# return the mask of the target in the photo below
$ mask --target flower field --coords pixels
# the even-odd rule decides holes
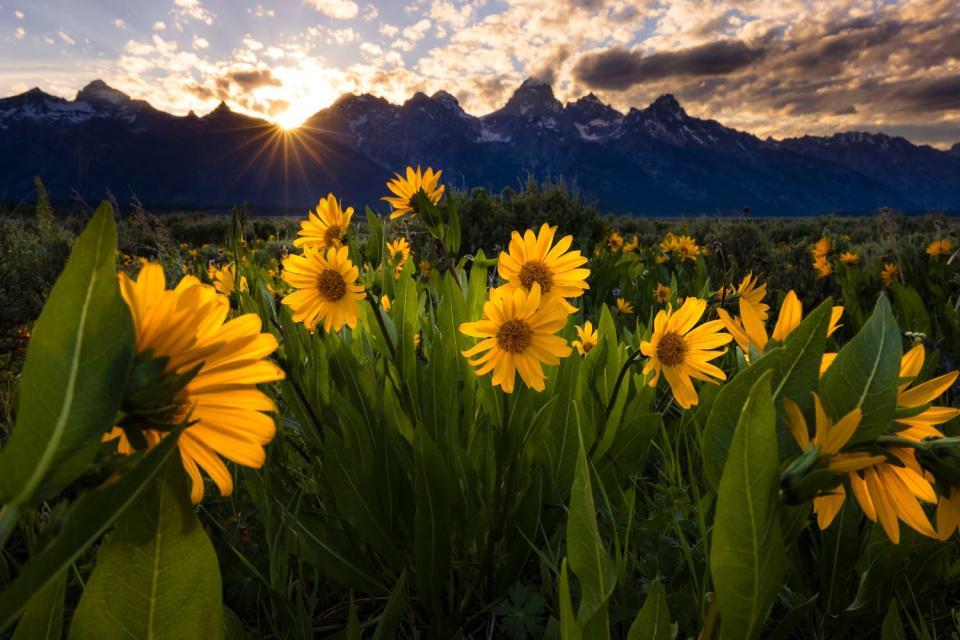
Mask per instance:
[[[361,212],[330,193],[298,221],[269,228],[237,209],[227,228],[176,234],[146,215],[122,218],[105,202],[71,236],[41,197],[35,217],[4,224],[5,273],[19,289],[7,304],[0,361],[0,637],[25,638],[656,638],[960,638],[960,453],[957,369],[960,364],[960,270],[952,219],[900,220],[890,213],[858,221],[663,221],[602,219],[564,201],[554,217],[526,204],[494,217],[477,214],[486,196],[446,192],[440,171],[408,168],[384,187],[384,203]],[[60,252],[29,253],[40,237]]]

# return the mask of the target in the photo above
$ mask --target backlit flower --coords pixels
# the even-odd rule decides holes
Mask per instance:
[[[168,417],[171,425],[189,421],[189,425],[181,434],[177,444],[183,465],[192,481],[191,498],[196,503],[202,499],[204,491],[201,469],[212,478],[222,495],[231,495],[233,488],[232,476],[220,456],[243,466],[259,468],[265,461],[264,446],[272,440],[275,432],[275,420],[264,412],[275,412],[274,402],[254,385],[284,379],[284,372],[266,358],[278,348],[278,342],[272,334],[261,332],[261,318],[252,312],[227,321],[230,305],[211,286],[202,284],[193,276],[183,277],[174,289],[167,289],[163,269],[159,264],[151,263],[143,267],[135,281],[123,273],[119,274],[121,293],[130,310],[136,334],[137,354],[168,358],[165,373],[175,375],[199,368],[194,377],[171,399]],[[117,426],[103,439],[118,440],[119,453],[131,453],[134,449],[123,430]],[[148,446],[154,446],[166,436],[164,431],[145,428],[141,432]]]
[[[670,298],[670,288],[662,283],[657,283],[654,289],[654,297],[657,302],[663,304],[668,302]]]
[[[830,253],[832,246],[831,239],[825,236],[819,239],[813,246],[811,250],[812,257],[816,260],[820,258],[826,258]]]
[[[430,167],[423,173],[419,165],[416,170],[407,166],[405,177],[395,173],[395,178],[387,182],[387,187],[394,195],[381,198],[391,205],[392,211],[389,218],[396,219],[406,214],[417,215],[415,197],[422,189],[430,202],[436,205],[442,197],[445,187],[438,184],[443,171],[434,172]]]
[[[634,309],[632,305],[622,297],[618,297],[616,300],[616,305],[617,309],[620,313],[625,315],[634,313]]]
[[[366,297],[364,286],[357,283],[359,272],[348,257],[348,246],[327,248],[325,256],[319,251],[308,251],[303,255],[292,254],[283,260],[282,279],[297,289],[283,298],[282,302],[293,310],[292,319],[297,322],[303,322],[307,328],[313,330],[321,320],[325,331],[338,330],[346,323],[351,329],[356,327],[359,317],[359,301]]]
[[[854,252],[847,251],[840,253],[840,259],[844,264],[849,265],[857,264],[860,260],[860,255]]]
[[[505,282],[502,286],[506,292],[521,288],[530,292],[534,283],[538,285],[545,300],[559,300],[568,312],[574,308],[564,299],[580,297],[589,286],[585,280],[590,274],[590,270],[582,267],[588,261],[579,250],[570,250],[573,238],[570,234],[553,243],[557,228],[544,223],[537,234],[527,229],[522,236],[516,231],[512,233],[508,251],[501,252],[498,261],[498,273]]]
[[[954,248],[951,239],[940,239],[932,242],[927,246],[926,251],[927,254],[934,257],[951,254]]]
[[[597,345],[599,338],[598,332],[594,328],[590,321],[586,321],[583,326],[575,326],[579,338],[572,343],[582,357],[591,351]]]
[[[564,339],[555,334],[565,326],[568,314],[561,305],[541,305],[540,285],[535,283],[529,291],[519,287],[511,291],[494,290],[484,305],[482,320],[460,324],[460,331],[469,336],[483,338],[478,344],[462,353],[471,365],[477,367],[476,374],[481,376],[493,371],[492,383],[507,393],[513,392],[517,372],[528,387],[542,392],[545,388],[542,364],[557,365],[560,358],[570,354],[571,349]]]
[[[326,198],[320,200],[315,210],[308,212],[308,218],[302,221],[298,236],[293,243],[295,247],[307,247],[321,249],[329,247],[339,247],[347,233],[354,211],[353,207],[347,207],[345,211],[331,192]]]
[[[607,238],[607,242],[608,248],[612,251],[619,251],[623,248],[624,242],[623,235],[616,231],[614,231],[609,234]]]
[[[691,379],[713,382],[727,378],[722,370],[708,362],[722,355],[727,350],[718,348],[730,342],[732,336],[722,331],[723,323],[718,320],[710,321],[697,326],[706,308],[706,300],[690,297],[676,312],[671,307],[658,312],[654,320],[653,333],[650,340],[641,343],[640,350],[648,359],[643,370],[644,376],[653,371],[654,375],[649,382],[650,386],[656,386],[660,373],[664,375],[679,405],[686,409],[698,403],[698,396]]]
[[[822,278],[829,276],[833,273],[833,268],[829,261],[826,257],[816,257],[812,265],[813,269],[818,272],[818,277]]]
[[[881,275],[882,282],[884,287],[888,287],[893,282],[899,278],[899,267],[894,263],[885,263]]]
[[[231,263],[220,269],[215,270],[213,278],[213,283],[217,292],[229,297],[236,289],[236,265]],[[247,279],[242,275],[240,278],[240,291],[248,291]]]

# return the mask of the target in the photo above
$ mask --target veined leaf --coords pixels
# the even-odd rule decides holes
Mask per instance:
[[[899,329],[892,313],[887,296],[880,296],[873,313],[859,333],[841,349],[833,363],[823,376],[820,386],[821,396],[828,415],[837,420],[855,409],[862,409],[862,417],[857,430],[850,441],[850,445],[872,441],[884,432],[891,423],[895,411],[902,345]]]
[[[187,476],[177,458],[168,461],[163,470],[142,494],[137,502],[118,520],[116,528],[97,554],[96,568],[87,583],[71,624],[70,640],[126,640],[130,638],[214,640],[225,636],[222,605],[222,591],[218,560],[212,544],[199,522],[189,496]]]
[[[775,427],[776,414],[770,388],[772,373],[766,373],[754,385],[743,407],[720,483],[713,531],[710,564],[721,615],[721,634],[724,639],[749,639],[758,637],[772,605],[785,572],[785,551],[780,529],[777,496],[779,469]]]
[[[561,565],[559,592],[561,640],[582,640],[582,633],[574,614],[569,582],[568,567],[568,558],[563,558]]]
[[[125,510],[136,502],[166,462],[177,454],[177,433],[168,436],[129,471],[113,482],[81,495],[70,507],[65,515],[60,532],[47,546],[24,566],[17,577],[0,595],[0,633],[13,624],[33,594],[42,589],[63,572],[92,544],[99,539]]]
[[[115,266],[116,229],[111,206],[103,203],[77,240],[66,266],[54,286],[34,329],[29,345],[21,384],[16,426],[7,445],[0,454],[0,503],[9,503],[13,508],[32,505],[37,498],[57,492],[77,477],[95,456],[102,434],[111,426],[122,399],[133,356],[133,329],[129,311],[120,295]]]
[[[64,571],[31,598],[13,635],[11,640],[59,640],[62,636],[65,592],[67,572]]]
[[[671,622],[665,594],[661,584],[659,580],[653,582],[644,604],[630,628],[626,640],[672,640],[674,636],[673,626]]]

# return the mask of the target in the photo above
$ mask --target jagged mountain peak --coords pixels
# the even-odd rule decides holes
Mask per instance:
[[[83,101],[91,104],[120,106],[131,102],[130,96],[110,86],[101,80],[97,79],[89,83],[78,92],[75,101]]]
[[[959,157],[960,157],[960,142],[957,142],[952,146],[948,152]]]
[[[435,101],[450,107],[455,107],[459,109],[461,108],[459,102],[455,96],[444,90],[439,90],[430,97]]]
[[[660,96],[645,110],[660,117],[678,119],[688,117],[687,114],[673,94],[668,93]]]
[[[562,110],[562,105],[556,98],[550,85],[540,80],[533,78],[527,78],[514,92],[504,107],[498,113],[515,116],[540,115],[547,113],[555,113]]]

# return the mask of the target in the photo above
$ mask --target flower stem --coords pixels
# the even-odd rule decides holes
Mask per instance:
[[[379,307],[370,294],[366,298],[370,304],[389,350],[393,360],[396,360],[396,350],[387,331],[385,324],[382,317],[381,312]]]
[[[628,356],[628,358],[622,366],[616,381],[610,398],[607,405],[605,413],[605,419],[609,419],[611,413],[624,378],[630,366],[632,366],[639,358],[642,352],[638,349]]]

